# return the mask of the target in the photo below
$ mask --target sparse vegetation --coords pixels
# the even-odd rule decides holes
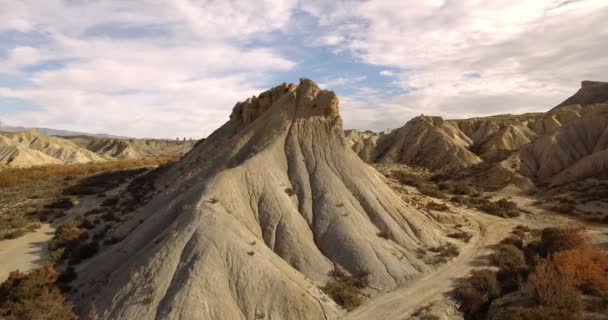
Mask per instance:
[[[450,201],[457,204],[475,208],[490,214],[506,218],[511,218],[516,217],[520,215],[520,211],[516,203],[506,199],[500,199],[497,201],[493,201],[488,197],[471,197],[459,195],[451,198]]]
[[[608,312],[608,255],[600,249],[592,245],[585,235],[585,230],[579,227],[547,228],[539,232],[523,227],[519,227],[496,248],[490,262],[499,268],[497,272],[485,270],[484,286],[480,286],[479,274],[474,273],[453,291],[454,297],[461,303],[461,310],[465,315],[465,319],[486,319],[486,313],[493,300],[518,292],[519,300],[503,306],[497,319],[503,320],[546,319],[588,319],[585,315],[589,311],[604,313]],[[499,290],[495,289],[494,278],[497,282]],[[487,280],[492,272],[492,281]],[[524,236],[532,239],[524,241]]]
[[[456,232],[448,234],[448,237],[461,240],[466,243],[468,243],[472,237],[472,234],[462,231],[458,231],[460,232]]]
[[[455,288],[453,294],[456,299],[461,305],[460,309],[464,314],[466,319],[484,319],[481,317],[476,316],[478,315],[485,315],[492,301],[500,296],[501,292],[501,288],[494,271],[486,270],[478,270],[472,272],[470,277],[464,282]]]
[[[393,174],[396,179],[403,184],[411,186],[417,188],[419,192],[427,196],[436,198],[443,199],[447,198],[445,194],[439,189],[435,183],[428,181],[417,175],[400,171]]]
[[[442,203],[429,202],[426,206],[427,210],[440,211],[442,212],[449,211],[449,207],[446,204]]]
[[[54,165],[40,166],[28,168],[9,168],[5,169],[0,172],[0,187],[12,187],[37,181],[53,177],[68,177],[73,180],[76,177],[88,176],[104,172],[128,170],[139,167],[146,167],[157,166],[173,162],[177,159],[173,157],[160,157],[158,158],[149,158],[135,159],[119,160],[103,162],[63,165]]]
[[[12,272],[7,280],[0,285],[0,315],[9,319],[51,319],[74,320],[77,318],[73,311],[70,303],[65,300],[56,284],[58,278],[58,274],[51,265],[46,265],[27,274],[16,271]]]
[[[284,190],[287,195],[291,197],[292,196],[296,195],[296,192],[291,188],[287,188]]]
[[[123,183],[129,178],[141,174],[148,167],[171,162],[176,158],[151,158],[135,160],[119,160],[100,163],[93,163],[66,165],[54,165],[26,168],[8,168],[0,171],[0,188],[4,189],[0,196],[0,223],[0,239],[9,239],[16,238],[36,229],[40,226],[39,222],[54,222],[58,219],[65,216],[67,211],[78,203],[77,196],[98,193],[102,193]],[[147,193],[149,184],[143,184],[139,187],[131,188],[133,194]]]
[[[368,273],[364,272],[356,276],[350,276],[338,269],[336,269],[329,273],[331,278],[322,289],[327,294],[339,305],[350,311],[362,304],[363,298],[360,290],[368,286],[369,284],[368,277]]]

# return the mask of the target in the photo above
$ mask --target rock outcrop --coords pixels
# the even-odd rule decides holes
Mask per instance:
[[[281,85],[236,105],[228,122],[203,141],[158,179],[167,187],[133,215],[135,220],[146,219],[133,232],[131,224],[122,225],[116,232],[126,234],[126,239],[89,262],[78,275],[80,308],[84,319],[93,309],[99,319],[332,319],[343,312],[319,288],[327,279],[329,271],[337,267],[351,274],[369,273],[370,286],[380,291],[395,288],[431,268],[417,257],[416,250],[445,243],[441,226],[425,214],[406,204],[385,183],[383,176],[362,161],[348,146],[343,133],[337,98],[333,92],[321,90],[311,81],[303,79],[299,85]],[[381,231],[390,240],[377,236]]]
[[[603,104],[608,103],[608,82],[588,81],[582,81],[581,87],[574,95],[567,99],[551,110],[551,111],[555,111],[568,106],[574,105],[589,106],[595,104]]]
[[[523,174],[539,182],[555,184],[561,184],[575,181],[608,171],[608,104],[600,108],[599,106],[583,113],[581,118],[571,122],[552,133],[544,136],[523,148],[520,153]]]

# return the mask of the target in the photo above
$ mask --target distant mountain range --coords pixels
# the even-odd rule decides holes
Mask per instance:
[[[26,131],[35,130],[45,135],[54,136],[70,137],[73,136],[87,136],[101,138],[131,139],[131,137],[118,136],[114,135],[104,134],[96,134],[80,132],[47,128],[32,127],[12,126],[5,125],[0,121],[0,132],[22,132]]]

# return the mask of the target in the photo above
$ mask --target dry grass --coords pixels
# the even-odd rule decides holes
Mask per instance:
[[[130,159],[91,163],[64,165],[54,165],[40,166],[28,168],[9,168],[0,172],[0,187],[12,187],[51,177],[66,177],[66,179],[71,179],[103,172],[126,170],[141,167],[157,166],[176,161],[176,157],[160,157],[158,158]]]
[[[7,238],[16,238],[39,227],[39,222],[53,222],[57,219],[66,215],[66,211],[76,204],[79,196],[101,194],[126,182],[129,178],[137,176],[144,172],[146,167],[162,165],[158,168],[163,168],[176,158],[164,157],[166,158],[149,158],[138,160],[120,160],[101,163],[93,163],[70,165],[56,165],[35,167],[23,169],[8,169],[0,172],[0,239]],[[148,193],[150,188],[149,184],[140,184],[139,187],[133,187],[129,189],[130,193]],[[146,179],[152,179],[154,175],[146,174]]]
[[[74,320],[78,319],[73,312],[71,303],[67,302],[56,285],[59,276],[52,266],[46,265],[27,274],[24,274],[18,271],[12,272],[7,280],[0,285],[0,318],[13,319],[51,319]]]

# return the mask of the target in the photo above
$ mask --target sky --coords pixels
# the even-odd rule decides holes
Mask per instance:
[[[334,1],[264,0],[0,0],[0,120],[5,124],[152,138],[205,137],[226,122],[235,103],[284,82],[297,83],[300,77],[311,78],[322,87],[338,94],[345,128],[380,130],[399,127],[416,115],[431,114],[454,119],[494,114],[546,111],[571,95],[579,88],[581,80],[608,80],[608,0],[354,0]]]

